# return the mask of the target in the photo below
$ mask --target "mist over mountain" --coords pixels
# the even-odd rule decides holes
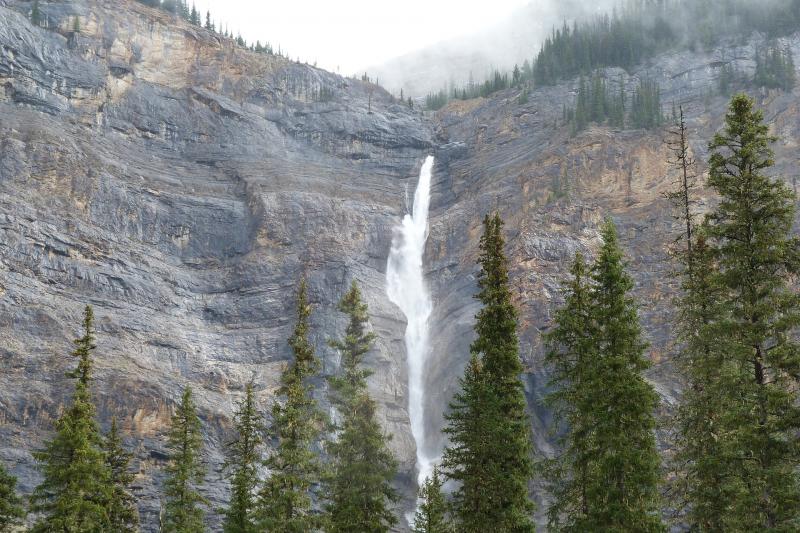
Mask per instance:
[[[390,59],[381,64],[367,67],[366,71],[390,91],[397,94],[402,87],[406,95],[423,96],[431,91],[439,90],[449,84],[458,86],[469,82],[471,76],[476,81],[481,81],[494,69],[509,71],[515,65],[534,58],[545,37],[550,34],[552,28],[567,20],[584,19],[587,15],[610,11],[619,0],[599,0],[595,2],[545,0],[532,2],[510,14],[504,22],[481,32],[446,41],[402,56]]]

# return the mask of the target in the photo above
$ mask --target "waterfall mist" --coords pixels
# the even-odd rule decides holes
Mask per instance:
[[[434,458],[426,452],[424,405],[424,372],[426,359],[429,353],[429,319],[432,309],[431,298],[424,281],[423,256],[428,233],[427,228],[431,177],[434,160],[433,156],[428,156],[422,166],[414,197],[411,213],[405,215],[401,225],[394,228],[391,249],[388,258],[386,276],[388,298],[404,312],[407,322],[405,340],[408,368],[409,414],[412,433],[417,447],[416,458],[419,484],[431,473]]]

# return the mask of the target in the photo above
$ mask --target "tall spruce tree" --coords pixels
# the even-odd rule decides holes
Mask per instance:
[[[118,428],[117,419],[113,417],[109,431],[103,441],[103,448],[106,464],[110,472],[111,494],[108,505],[108,512],[111,531],[123,533],[130,532],[135,532],[139,530],[139,516],[136,501],[130,490],[130,486],[135,476],[130,470],[130,462],[133,454],[125,450]]]
[[[200,420],[197,415],[191,389],[188,385],[183,392],[181,401],[172,417],[167,444],[170,457],[164,489],[166,500],[163,519],[165,531],[177,533],[197,533],[205,531],[203,506],[208,503],[199,491],[205,479],[206,470],[201,457],[203,445]]]
[[[721,287],[720,303],[727,312],[719,320],[715,342],[726,341],[726,369],[733,373],[728,393],[730,401],[722,417],[720,430],[724,435],[722,454],[735,460],[735,469],[721,472],[733,479],[725,484],[731,492],[728,523],[732,529],[747,531],[790,531],[800,529],[800,486],[798,482],[800,411],[798,404],[797,381],[800,376],[800,348],[794,339],[800,320],[800,297],[787,286],[798,267],[798,240],[789,236],[794,218],[794,195],[783,182],[769,178],[765,173],[773,164],[773,153],[769,145],[774,141],[752,99],[742,94],[732,97],[723,130],[715,135],[709,146],[711,152],[708,183],[721,197],[718,206],[709,216],[708,238],[717,258],[716,282]]]
[[[56,423],[56,436],[46,443],[43,450],[34,453],[34,457],[40,462],[43,479],[31,497],[31,511],[41,515],[32,529],[36,532],[64,531],[71,532],[94,532],[107,531],[110,527],[108,505],[112,492],[110,475],[102,449],[102,438],[96,419],[96,410],[91,393],[93,363],[92,355],[96,347],[93,331],[93,312],[91,306],[86,306],[83,320],[83,335],[74,341],[75,348],[72,355],[78,359],[77,368],[66,376],[76,380],[72,402],[65,410]]]
[[[22,501],[16,491],[17,479],[8,473],[4,465],[0,462],[0,533],[9,533],[17,530],[26,514]]]
[[[259,531],[256,514],[257,508],[258,467],[261,461],[260,450],[265,430],[255,406],[253,383],[248,383],[245,390],[245,395],[239,404],[235,417],[236,440],[229,444],[229,452],[225,466],[231,481],[231,502],[225,513],[223,528],[224,533],[255,533]]]
[[[376,405],[368,393],[366,378],[372,373],[362,366],[364,357],[371,348],[375,334],[365,331],[369,312],[354,281],[350,289],[341,300],[338,308],[348,315],[349,319],[344,338],[330,343],[341,353],[341,373],[329,379],[334,394],[332,399],[340,418],[336,440],[327,446],[332,462],[332,470],[326,482],[327,514],[326,530],[330,533],[347,533],[355,531],[366,533],[386,533],[397,523],[393,507],[398,497],[391,483],[396,473],[396,461],[387,445],[388,437],[383,431],[376,419]]]
[[[266,465],[270,472],[260,495],[260,514],[263,527],[272,532],[300,533],[317,529],[321,526],[322,515],[314,511],[312,504],[312,490],[321,480],[322,468],[314,448],[315,442],[320,438],[324,425],[324,416],[313,396],[313,386],[310,380],[319,371],[320,365],[313,346],[308,339],[311,307],[308,302],[306,284],[304,280],[300,283],[297,301],[297,322],[289,343],[293,352],[293,359],[283,372],[278,393],[284,400],[273,405],[271,431],[277,439],[277,448],[267,460]]]
[[[442,480],[437,466],[420,488],[418,498],[420,500],[415,515],[412,531],[415,533],[454,533],[447,516],[447,503],[442,490]]]
[[[554,389],[546,398],[548,406],[552,408],[557,422],[553,432],[559,435],[559,442],[562,452],[553,459],[544,462],[546,476],[553,499],[548,511],[548,527],[554,531],[582,531],[588,526],[590,519],[589,507],[591,503],[589,493],[593,483],[591,461],[595,453],[596,443],[593,438],[593,421],[589,415],[593,410],[594,376],[592,366],[596,361],[595,326],[592,320],[592,301],[589,275],[583,255],[577,252],[570,271],[572,278],[565,286],[565,303],[556,313],[554,322],[557,326],[545,336],[545,342],[549,347],[545,360],[552,372],[550,386]]]
[[[726,444],[731,435],[722,426],[724,418],[734,407],[736,400],[732,394],[736,389],[736,373],[725,357],[729,349],[729,339],[720,331],[720,321],[726,312],[722,290],[716,279],[716,265],[715,252],[705,240],[709,228],[704,224],[694,230],[696,237],[690,253],[691,267],[685,265],[682,282],[683,293],[679,301],[679,317],[678,338],[683,344],[677,361],[687,384],[675,417],[677,434],[675,458],[675,505],[682,513],[681,520],[689,524],[693,532],[738,531],[730,511],[740,489],[737,462],[733,448]]]
[[[550,514],[551,529],[569,531],[630,531],[653,532],[665,530],[659,515],[659,457],[656,449],[654,411],[658,402],[657,394],[640,373],[650,365],[643,356],[646,345],[642,341],[636,306],[629,293],[634,284],[626,272],[614,225],[609,219],[602,229],[603,245],[587,279],[582,259],[578,256],[572,269],[573,279],[567,286],[566,306],[556,315],[556,326],[547,339],[552,347],[547,358],[554,371],[554,383],[560,387],[551,399],[559,408],[556,412],[570,426],[564,439],[565,453],[556,464],[555,491],[556,503]]]
[[[636,304],[629,295],[634,283],[626,272],[615,226],[609,219],[602,229],[603,244],[592,269],[592,318],[597,328],[593,335],[596,341],[598,365],[592,365],[597,372],[594,414],[595,427],[593,433],[599,455],[592,460],[601,481],[592,491],[597,505],[592,505],[592,530],[631,531],[660,531],[664,529],[659,515],[660,503],[658,488],[660,481],[660,460],[656,449],[654,412],[658,404],[658,398],[653,388],[640,374],[651,365],[644,357],[645,344],[642,340]]]
[[[478,532],[497,530],[512,532],[526,532],[535,530],[532,520],[533,505],[530,499],[528,486],[532,476],[533,465],[530,427],[521,377],[523,369],[518,351],[517,314],[512,302],[502,232],[503,223],[498,214],[484,218],[484,233],[480,242],[479,299],[483,305],[476,317],[475,329],[477,336],[471,347],[472,357],[461,383],[462,391],[456,395],[446,416],[448,426],[444,429],[451,442],[444,452],[443,465],[445,476],[460,484],[454,494],[454,511],[459,531]]]
[[[682,231],[676,242],[683,245],[677,248],[682,294],[678,301],[678,339],[682,345],[677,361],[687,385],[675,415],[676,449],[673,459],[675,475],[670,482],[676,496],[673,505],[679,513],[679,519],[688,524],[693,531],[724,531],[729,529],[729,500],[735,493],[735,485],[727,482],[733,478],[728,474],[736,470],[733,459],[722,444],[728,434],[719,431],[721,415],[730,408],[731,375],[724,359],[726,339],[716,329],[725,307],[720,305],[720,287],[714,280],[715,265],[714,250],[707,245],[708,225],[696,226],[694,190],[696,186],[695,164],[689,150],[688,133],[681,105],[669,144],[674,157],[671,162],[678,172],[675,189],[666,195],[676,210]]]

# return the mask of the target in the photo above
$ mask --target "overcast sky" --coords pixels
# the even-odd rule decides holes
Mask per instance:
[[[543,0],[244,0],[195,0],[197,7],[204,14],[209,8],[213,19],[227,24],[230,31],[239,33],[250,42],[255,40],[268,41],[276,48],[278,44],[294,58],[299,58],[347,76],[369,66],[379,64],[386,60],[447,39],[477,32],[505,19],[518,7]]]

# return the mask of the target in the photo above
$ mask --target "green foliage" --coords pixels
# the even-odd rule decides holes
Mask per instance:
[[[388,436],[384,433],[376,419],[376,405],[368,393],[366,379],[371,372],[363,368],[363,358],[370,351],[375,335],[366,331],[368,312],[355,281],[350,289],[341,300],[338,308],[350,318],[343,338],[329,343],[341,353],[341,375],[330,377],[330,383],[334,393],[332,399],[341,419],[338,425],[338,438],[328,446],[333,469],[325,483],[328,518],[324,529],[331,533],[349,533],[355,531],[367,533],[386,533],[398,522],[392,508],[398,497],[391,484],[396,474],[396,461],[387,446]]]
[[[96,420],[96,410],[91,395],[92,367],[92,354],[96,347],[93,332],[93,312],[91,307],[87,306],[84,313],[82,336],[74,341],[75,348],[72,355],[78,359],[77,368],[66,376],[76,380],[72,402],[56,422],[56,435],[45,443],[44,449],[34,453],[44,478],[31,497],[31,512],[41,515],[32,529],[36,532],[65,531],[97,532],[106,531],[110,527],[108,505],[112,493],[111,474],[106,464],[102,447],[102,438]]]
[[[160,6],[163,10],[176,15],[188,21],[190,17],[190,11],[186,0],[161,0]]]
[[[416,511],[412,531],[415,533],[453,533],[452,527],[448,520],[447,513],[447,503],[442,492],[442,482],[438,467],[433,470],[431,476],[426,479],[419,491],[418,499],[420,500],[419,505]]]
[[[228,455],[226,459],[225,468],[231,481],[231,495],[229,507],[225,511],[223,526],[224,533],[255,533],[259,531],[256,518],[256,493],[259,482],[258,467],[261,461],[260,450],[265,429],[256,408],[252,383],[248,383],[245,390],[245,395],[239,404],[234,418],[237,438],[228,445]]]
[[[480,97],[487,97],[496,92],[513,87],[521,86],[522,81],[518,78],[516,82],[509,78],[509,75],[498,70],[495,70],[488,74],[486,78],[482,83],[475,83],[470,75],[470,81],[466,84],[460,87],[443,88],[437,92],[432,92],[425,96],[426,109],[431,110],[438,110],[451,100],[467,100]]]
[[[26,512],[21,499],[16,492],[17,479],[8,473],[4,465],[0,463],[0,533],[10,533],[15,530],[19,526],[26,515]]]
[[[483,235],[480,242],[479,300],[484,304],[476,317],[475,329],[477,336],[471,347],[472,356],[461,382],[461,391],[456,394],[445,417],[448,424],[444,431],[451,441],[444,453],[443,466],[445,476],[459,484],[453,495],[454,514],[460,531],[469,532],[498,531],[521,532],[533,531],[532,513],[533,505],[529,498],[528,484],[532,476],[532,446],[525,398],[520,377],[523,370],[518,351],[517,314],[511,300],[501,218],[496,214],[485,218]]]
[[[446,105],[449,100],[448,93],[444,88],[439,91],[434,93],[429,93],[425,98],[425,108],[428,110],[435,111],[440,109]]]
[[[270,474],[261,491],[259,501],[259,513],[262,529],[275,532],[297,533],[318,529],[321,524],[321,516],[312,509],[312,488],[321,481],[322,469],[313,447],[320,437],[324,424],[324,416],[313,396],[313,387],[309,380],[319,372],[320,364],[308,339],[311,307],[307,299],[306,283],[303,279],[300,284],[297,301],[297,323],[289,341],[294,357],[282,374],[278,395],[286,400],[273,403],[271,432],[277,439],[277,448],[265,462]]]
[[[733,464],[723,464],[714,474],[724,476],[723,493],[717,497],[727,508],[726,524],[738,530],[795,531],[800,525],[800,484],[798,478],[800,450],[796,436],[800,427],[800,416],[796,380],[800,373],[800,347],[794,339],[800,320],[800,299],[789,287],[789,281],[797,270],[797,239],[789,236],[794,218],[794,195],[783,182],[771,179],[764,173],[774,162],[769,144],[774,141],[752,99],[744,95],[736,95],[732,99],[723,130],[715,135],[709,146],[711,152],[708,183],[719,195],[721,201],[708,218],[708,238],[716,260],[716,271],[711,279],[722,313],[713,324],[713,335],[706,343],[726,343],[720,367],[724,383],[719,387],[724,403],[716,433],[722,457]]]
[[[575,109],[564,108],[563,121],[570,126],[572,136],[583,130],[591,123],[602,124],[607,123],[613,127],[623,128],[625,124],[625,114],[626,104],[625,87],[622,79],[620,77],[618,90],[614,95],[609,88],[604,77],[596,73],[588,81],[581,77],[579,81]]]
[[[650,364],[643,356],[646,344],[642,341],[636,306],[628,294],[634,285],[626,272],[614,225],[608,220],[602,229],[603,245],[594,264],[588,274],[582,257],[577,255],[571,271],[573,278],[565,287],[566,303],[556,314],[556,328],[546,337],[550,348],[546,359],[553,371],[552,385],[558,388],[548,397],[557,417],[566,429],[562,439],[563,453],[548,465],[547,471],[555,501],[549,512],[550,528],[555,531],[665,531],[659,516],[659,461],[654,434],[655,425],[654,412],[659,400],[651,385],[640,375]]]
[[[787,91],[791,91],[795,84],[795,67],[791,50],[790,48],[783,49],[776,47],[771,47],[764,50],[759,50],[756,54],[756,69],[754,77],[754,82],[756,86],[772,89],[778,88]]]
[[[563,166],[558,174],[553,173],[551,180],[550,192],[547,199],[548,204],[568,196],[569,192],[569,184],[565,165]]]
[[[563,451],[556,459],[545,463],[547,476],[554,501],[548,510],[548,519],[550,530],[579,531],[584,524],[588,524],[590,475],[593,445],[591,438],[593,422],[588,414],[593,410],[591,365],[595,348],[594,330],[595,326],[592,321],[592,303],[587,269],[582,255],[577,253],[571,269],[572,279],[565,286],[565,303],[556,313],[554,322],[557,326],[544,338],[549,348],[546,357],[546,362],[552,370],[551,386],[555,388],[547,398],[547,404],[552,407],[557,421],[569,429],[558,439]]]
[[[703,0],[647,1],[637,0],[628,2],[612,15],[600,15],[591,20],[555,28],[543,44],[533,64],[531,75],[537,86],[549,85],[581,75],[587,75],[599,68],[620,67],[628,70],[659,53],[672,49],[704,47],[709,48],[719,43],[723,38],[748,36],[756,30],[773,37],[792,34],[800,25],[800,3],[796,0],[780,0],[769,2],[753,2],[749,0]]]
[[[660,88],[657,82],[650,80],[641,80],[639,85],[635,90],[631,106],[630,121],[633,128],[640,129],[652,129],[660,126],[664,121],[660,93]]]
[[[722,453],[717,432],[721,414],[730,407],[725,404],[727,383],[723,380],[725,341],[718,339],[713,327],[722,310],[719,290],[711,280],[715,266],[713,252],[706,242],[707,227],[697,228],[695,222],[695,187],[694,160],[690,157],[687,130],[681,106],[678,122],[672,132],[669,147],[674,155],[672,162],[679,172],[675,189],[667,194],[676,211],[683,230],[676,242],[684,244],[676,253],[679,260],[682,295],[678,300],[679,315],[677,340],[682,344],[677,362],[687,384],[675,417],[676,449],[672,462],[676,474],[671,482],[682,519],[686,521],[697,531],[722,531],[726,529],[727,506],[723,486],[727,475],[722,473],[733,465]]]
[[[731,502],[737,498],[738,460],[724,444],[726,434],[722,430],[722,421],[735,403],[731,393],[735,388],[735,374],[726,362],[728,340],[718,328],[719,319],[725,312],[721,289],[714,279],[716,265],[713,250],[706,242],[707,227],[702,226],[695,231],[696,235],[689,252],[683,256],[684,268],[682,280],[683,296],[679,301],[680,317],[678,339],[683,343],[678,362],[687,383],[676,417],[677,440],[674,462],[677,466],[674,484],[676,500],[686,513],[682,519],[690,524],[693,530],[705,532],[739,530],[729,511]]]
[[[205,480],[206,470],[201,457],[203,447],[201,426],[192,397],[192,390],[187,385],[182,395],[181,401],[172,417],[167,446],[170,456],[170,462],[166,469],[167,477],[164,487],[166,502],[164,510],[164,530],[176,533],[196,533],[205,531],[203,506],[208,503],[199,491]]]
[[[39,0],[34,0],[31,11],[30,15],[30,19],[33,24],[39,26],[42,22],[42,16],[41,11],[39,5]]]
[[[199,11],[196,8],[195,4],[193,2],[189,18],[189,22],[196,26],[201,26],[201,19]]]
[[[272,46],[268,43],[262,45],[260,40],[257,40],[253,50],[258,53],[263,53],[271,55],[273,54],[273,50]],[[328,96],[332,97],[332,90],[322,87],[319,93],[319,101],[325,101],[329,100]],[[329,90],[330,94],[327,94]]]
[[[129,532],[135,532],[139,530],[139,517],[135,499],[130,490],[130,486],[134,479],[134,475],[129,469],[133,454],[125,450],[122,439],[119,433],[116,416],[112,420],[110,429],[103,442],[103,449],[105,456],[105,462],[110,473],[111,493],[108,505],[108,512],[111,531],[122,533]]]

